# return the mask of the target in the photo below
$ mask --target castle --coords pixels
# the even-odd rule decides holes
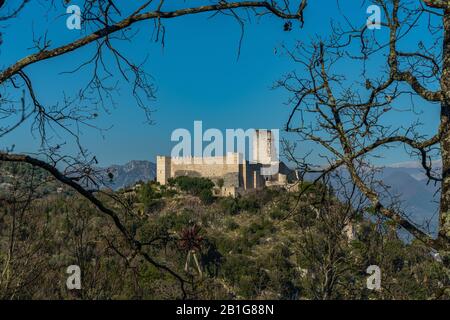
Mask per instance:
[[[279,186],[286,187],[296,179],[296,175],[294,171],[288,168],[283,162],[278,160],[276,148],[272,131],[268,130],[255,130],[252,139],[252,157],[251,161],[244,159],[242,153],[234,152],[229,152],[224,156],[202,157],[179,157],[157,156],[156,165],[157,181],[162,185],[167,184],[169,178],[174,178],[180,176],[205,177],[213,181],[216,185],[215,192],[216,196],[235,196],[243,193],[249,190],[262,188],[265,186]]]

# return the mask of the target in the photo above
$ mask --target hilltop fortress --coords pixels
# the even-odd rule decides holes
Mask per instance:
[[[283,162],[279,161],[272,131],[268,130],[254,130],[253,137],[251,137],[252,147],[252,160],[246,160],[241,152],[228,152],[225,156],[202,157],[179,157],[157,156],[156,166],[157,180],[161,185],[167,184],[169,178],[174,178],[180,176],[203,177],[211,179],[216,184],[215,194],[219,196],[235,196],[243,193],[247,190],[263,188],[265,186],[276,186],[289,187],[297,178],[296,172],[288,168]]]

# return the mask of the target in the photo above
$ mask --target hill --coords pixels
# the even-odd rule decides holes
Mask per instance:
[[[109,172],[113,174],[113,179],[105,179],[105,186],[113,190],[117,190],[131,186],[135,184],[140,181],[146,182],[154,180],[156,177],[156,165],[150,161],[140,160],[133,160],[123,165],[113,165],[103,169],[106,176]]]
[[[146,183],[130,190],[108,191],[96,194],[104,205],[113,209],[129,233],[144,246],[145,254],[185,279],[185,293],[189,299],[423,299],[435,296],[448,281],[440,263],[433,259],[428,248],[417,242],[407,243],[399,240],[395,231],[389,224],[376,225],[341,203],[326,187],[320,185],[312,186],[300,199],[298,194],[279,189],[266,188],[237,198],[214,198],[206,202],[187,185],[198,186],[194,181],[182,181],[185,188],[161,186],[154,182]],[[179,281],[167,272],[144,259],[133,250],[110,218],[96,209],[80,195],[68,192],[41,194],[35,198],[28,197],[35,188],[27,185],[3,203],[0,212],[0,269],[9,277],[0,283],[0,299],[179,299],[182,295]],[[65,286],[67,275],[63,270],[74,263],[83,269],[83,290],[71,293]],[[390,289],[377,292],[366,288],[366,267],[376,263],[383,271],[383,288]],[[354,236],[348,238],[349,213],[353,216]],[[14,253],[6,255],[12,248]]]

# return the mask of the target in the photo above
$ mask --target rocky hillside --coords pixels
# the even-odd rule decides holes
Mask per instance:
[[[107,181],[106,186],[111,189],[116,190],[130,186],[134,185],[137,181],[147,181],[154,180],[156,176],[156,165],[150,161],[140,160],[133,160],[123,165],[113,165],[105,169],[105,174],[112,173],[113,176],[112,179],[104,179]]]

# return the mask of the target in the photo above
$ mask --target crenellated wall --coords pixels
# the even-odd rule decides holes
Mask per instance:
[[[183,176],[190,176],[205,177],[209,178],[217,184],[220,179],[223,179],[223,183],[224,187],[244,187],[244,179],[242,176],[242,164],[240,163],[242,160],[239,154],[235,153],[230,153],[223,157],[215,157],[203,158],[195,157],[173,158],[162,156],[157,156],[157,181],[162,185],[166,184],[168,179],[172,177]]]

